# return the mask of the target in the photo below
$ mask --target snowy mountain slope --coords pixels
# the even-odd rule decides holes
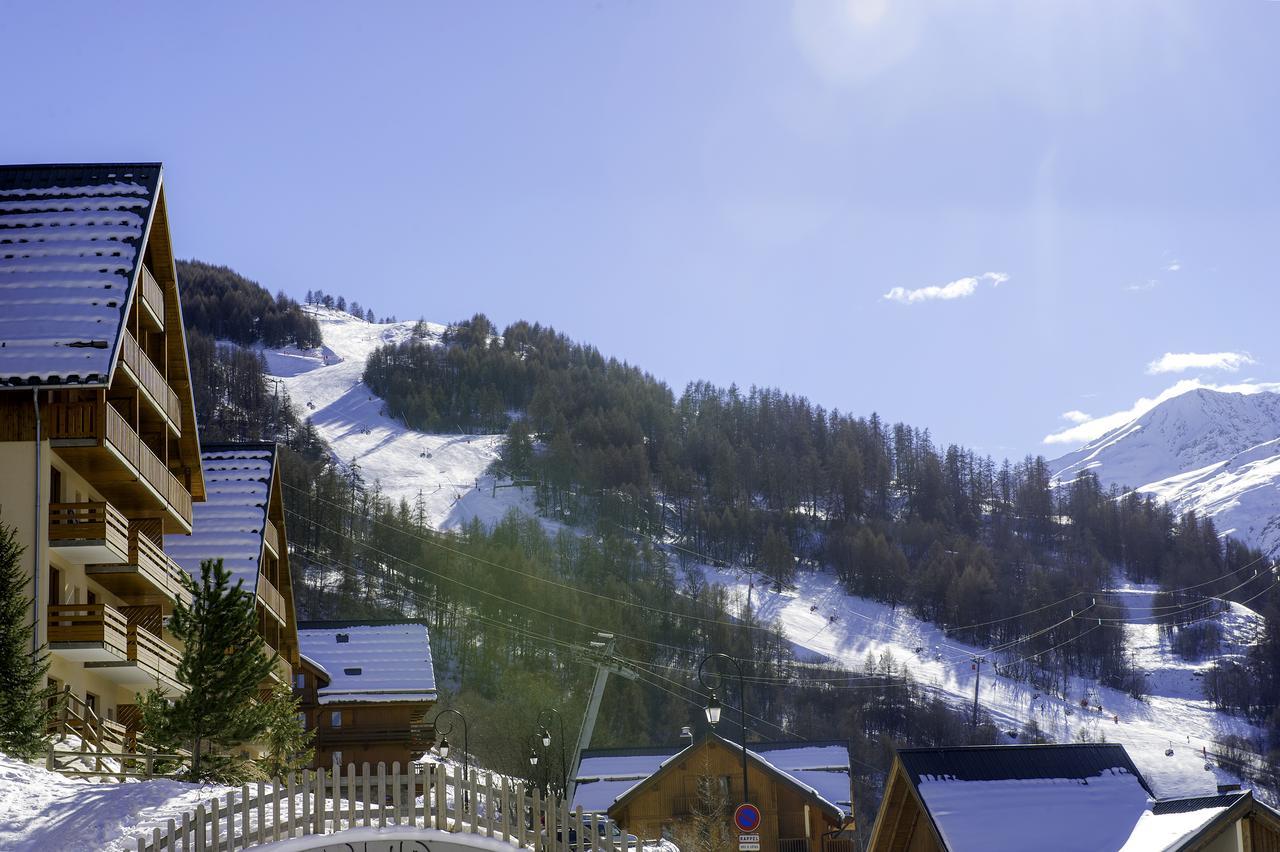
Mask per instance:
[[[1084,471],[1092,471],[1106,488],[1114,484],[1158,496],[1180,512],[1191,510],[1213,517],[1219,529],[1273,554],[1280,550],[1280,394],[1263,391],[1250,394],[1221,392],[1202,388],[1172,397],[1134,420],[1050,463],[1056,481],[1068,482]]]
[[[1128,605],[1131,622],[1123,626],[1138,663],[1148,674],[1149,699],[1142,702],[1088,679],[1074,678],[1070,702],[1042,695],[1033,685],[995,674],[989,664],[982,667],[979,700],[1003,728],[1018,729],[1032,717],[1058,742],[1072,742],[1079,736],[1122,743],[1161,797],[1215,793],[1217,783],[1238,783],[1234,774],[1216,767],[1206,772],[1203,748],[1214,750],[1214,737],[1226,733],[1254,735],[1258,730],[1242,720],[1217,712],[1201,696],[1197,675],[1212,663],[1181,662],[1167,647],[1156,627],[1140,621],[1148,613],[1154,588],[1129,585],[1117,591]],[[975,676],[970,657],[985,650],[953,640],[933,624],[915,619],[907,611],[845,594],[835,576],[824,572],[799,574],[795,589],[776,594],[767,584],[753,584],[749,576],[703,566],[707,579],[726,588],[741,607],[750,593],[754,613],[763,619],[776,619],[793,645],[857,671],[868,656],[889,652],[899,663],[908,663],[914,679],[958,707],[972,706]],[[1260,616],[1234,603],[1222,617],[1225,654],[1239,653],[1251,638]],[[1103,710],[1081,708],[1078,702],[1084,697]]]
[[[383,402],[363,384],[362,378],[368,356],[379,346],[406,340],[412,333],[415,322],[370,323],[340,311],[308,306],[306,310],[318,320],[325,345],[309,351],[291,347],[264,350],[270,374],[281,381],[301,418],[310,417],[316,429],[347,467],[354,461],[367,485],[380,484],[383,493],[395,500],[405,498],[412,508],[421,491],[427,525],[439,529],[458,528],[476,518],[489,525],[502,519],[512,509],[534,515],[531,493],[512,488],[494,490],[492,478],[484,473],[498,455],[503,435],[434,434],[420,433],[383,414]],[[446,326],[428,323],[429,338],[438,342]]]

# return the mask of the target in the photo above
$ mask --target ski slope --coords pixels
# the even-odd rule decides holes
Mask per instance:
[[[282,382],[300,418],[310,418],[319,435],[331,446],[341,464],[349,470],[353,462],[368,487],[378,484],[383,494],[395,501],[404,498],[412,509],[421,494],[427,526],[444,530],[459,528],[476,519],[490,526],[514,510],[535,516],[532,492],[514,488],[497,488],[487,469],[497,457],[503,441],[502,435],[430,434],[414,430],[384,414],[384,403],[366,387],[362,378],[368,357],[379,346],[409,339],[416,322],[371,323],[340,311],[310,306],[305,309],[320,322],[324,345],[306,351],[291,347],[263,350],[271,377]],[[438,343],[446,326],[428,323],[428,339]]]
[[[1147,672],[1149,697],[1143,702],[1087,679],[1073,678],[1070,702],[1042,694],[1033,685],[994,674],[991,664],[982,666],[978,700],[1002,729],[1016,731],[1031,717],[1057,742],[1071,742],[1080,737],[1122,743],[1161,797],[1214,794],[1218,783],[1239,783],[1235,774],[1216,767],[1207,772],[1202,748],[1214,749],[1214,737],[1226,733],[1255,735],[1258,729],[1244,721],[1215,711],[1202,697],[1197,674],[1212,664],[1181,661],[1168,649],[1156,627],[1137,620],[1148,613],[1155,590],[1145,586],[1124,586],[1116,591],[1128,607],[1131,623],[1122,626],[1140,667]],[[775,593],[767,583],[755,584],[750,575],[702,566],[708,581],[725,587],[738,607],[744,606],[749,592],[753,611],[759,620],[776,620],[796,649],[860,672],[868,655],[890,654],[900,663],[906,663],[916,681],[961,708],[972,706],[976,674],[970,657],[985,650],[950,639],[939,627],[912,617],[908,611],[846,594],[832,573],[801,572],[793,589]],[[1221,618],[1224,629],[1224,654],[1242,653],[1261,617],[1235,603]],[[1078,701],[1086,696],[1094,709],[1083,710]]]

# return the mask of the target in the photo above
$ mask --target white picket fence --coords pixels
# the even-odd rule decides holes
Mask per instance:
[[[385,764],[355,766],[290,774],[284,781],[271,784],[260,782],[209,801],[137,840],[137,852],[233,852],[269,842],[307,835],[326,835],[356,827],[421,827],[498,839],[539,852],[636,852],[627,848],[627,835],[602,817],[570,811],[568,804],[553,795],[543,799],[541,791],[482,770],[471,770],[464,782],[461,768],[438,764],[402,773],[398,761],[388,772]]]

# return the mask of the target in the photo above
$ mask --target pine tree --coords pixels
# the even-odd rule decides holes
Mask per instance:
[[[29,621],[31,601],[26,592],[26,578],[20,568],[20,559],[26,547],[17,542],[15,529],[0,522],[0,752],[28,760],[43,750],[49,714],[43,682],[50,663],[44,654],[31,650],[32,627]]]
[[[192,778],[200,780],[217,773],[216,760],[205,766],[206,752],[258,739],[265,731],[268,716],[264,705],[254,703],[260,684],[274,667],[276,658],[258,633],[254,595],[243,588],[243,580],[231,586],[231,575],[220,559],[203,561],[199,581],[184,576],[183,581],[192,599],[189,605],[180,598],[170,623],[171,632],[185,645],[176,677],[189,690],[169,707],[165,726],[171,737],[188,744],[192,755]]]
[[[264,704],[266,719],[264,743],[266,747],[263,767],[270,778],[279,778],[310,765],[313,755],[314,731],[307,731],[300,716],[300,699],[294,697],[291,688],[285,684],[277,684],[272,690],[270,697]]]

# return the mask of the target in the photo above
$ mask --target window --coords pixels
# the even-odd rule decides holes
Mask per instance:
[[[332,761],[335,766],[340,766],[342,761],[342,751],[335,751],[332,755]]]
[[[87,590],[87,598],[86,602],[90,605],[97,604],[97,597],[95,593],[91,590]]]
[[[294,684],[296,689],[304,689],[306,685],[306,677],[304,673],[297,673],[294,677]]]
[[[330,717],[330,726],[334,728],[338,728],[342,727],[343,718],[342,717],[342,711],[332,711]]]
[[[349,667],[344,669],[344,674],[350,676],[356,676],[362,674],[362,667]]]
[[[335,636],[337,644],[342,644],[349,643],[349,634],[343,633],[339,633]]]
[[[50,472],[50,492],[49,496],[50,502],[62,502],[63,486],[62,473],[57,467],[51,467]]]
[[[307,718],[305,712],[298,712],[296,715],[298,723],[305,729],[307,726]]]
[[[97,713],[98,707],[98,696],[89,692],[85,692],[85,702],[89,710],[91,710],[95,713]]]

